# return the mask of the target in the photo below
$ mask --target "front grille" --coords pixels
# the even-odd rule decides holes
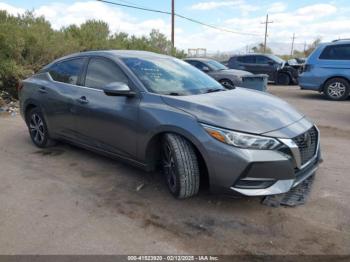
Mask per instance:
[[[313,126],[313,127],[304,133],[294,138],[293,139],[293,140],[297,145],[299,149],[300,153],[301,161],[301,165],[303,165],[309,161],[316,153],[318,141],[318,133],[317,129]]]

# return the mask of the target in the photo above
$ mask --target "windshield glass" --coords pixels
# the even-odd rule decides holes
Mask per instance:
[[[208,64],[211,69],[215,71],[221,70],[225,70],[228,69],[226,66],[214,60],[209,60],[205,62],[207,63],[205,64]]]
[[[187,63],[178,59],[169,57],[152,57],[142,58],[131,57],[127,58],[122,58],[123,62],[131,69],[149,91],[154,93],[170,95],[187,95],[207,93],[210,90],[217,90],[215,89],[225,90],[219,83],[204,73]]]
[[[284,63],[285,63],[285,61],[279,57],[275,55],[269,55],[270,58],[276,62],[281,64]]]

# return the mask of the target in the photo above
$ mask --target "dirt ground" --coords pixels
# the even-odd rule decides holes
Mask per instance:
[[[270,86],[268,91],[285,99],[316,122],[320,129],[324,162],[318,172],[308,201],[305,205],[294,208],[272,208],[260,205],[261,198],[232,198],[211,195],[204,192],[191,199],[180,201],[171,197],[158,173],[149,174],[116,161],[67,145],[60,145],[48,150],[40,150],[32,144],[23,121],[20,117],[0,116],[0,254],[209,254],[350,254],[350,160],[350,100],[339,102],[326,101],[317,93],[300,90],[296,87]],[[138,192],[137,189],[141,184],[145,184]]]

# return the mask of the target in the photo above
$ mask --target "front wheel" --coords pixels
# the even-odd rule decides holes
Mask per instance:
[[[29,130],[30,136],[34,144],[39,147],[42,148],[53,146],[55,144],[54,140],[50,139],[47,126],[43,116],[42,113],[39,108],[32,108],[28,113],[26,118],[26,122]]]
[[[177,198],[181,199],[190,197],[197,194],[199,190],[200,178],[199,166],[197,157],[193,147],[187,140],[180,136],[175,134],[166,134],[163,139],[162,148],[162,167],[164,176],[165,176],[167,185],[172,195]]]
[[[349,96],[350,90],[350,84],[345,79],[339,78],[334,78],[327,81],[324,86],[324,91],[323,89],[324,94],[329,100],[333,100],[338,101],[345,100]]]
[[[284,73],[279,73],[277,77],[277,83],[280,85],[289,85],[291,82],[290,76],[288,74]]]

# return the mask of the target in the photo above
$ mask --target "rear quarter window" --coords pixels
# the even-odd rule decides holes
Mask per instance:
[[[347,45],[334,45],[325,47],[320,56],[319,59],[328,60],[350,60],[350,44],[345,44]]]

